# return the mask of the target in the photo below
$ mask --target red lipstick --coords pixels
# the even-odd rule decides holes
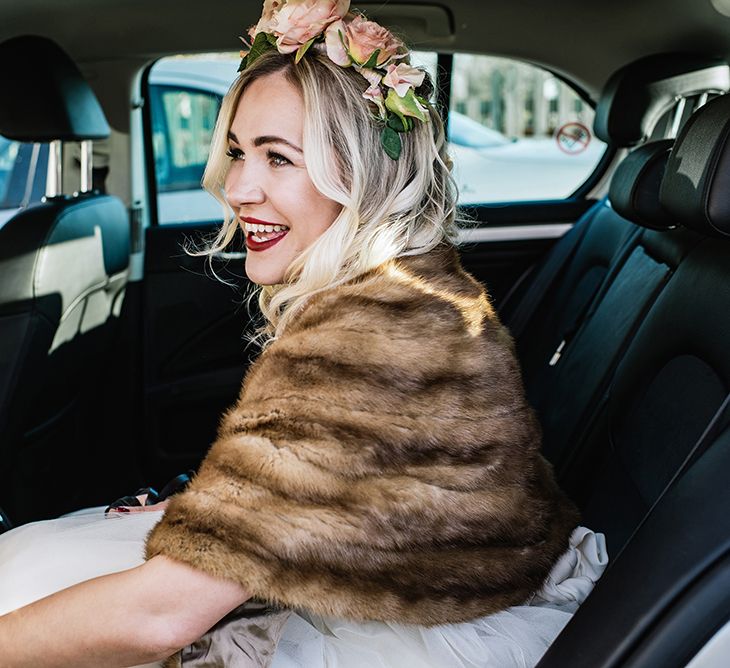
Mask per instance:
[[[246,232],[246,246],[249,251],[263,251],[271,247],[280,241],[288,233],[288,229],[276,232]],[[275,225],[277,224],[251,217],[242,217],[241,220],[247,223],[262,225]],[[256,235],[266,235],[266,241],[258,241],[253,238]]]

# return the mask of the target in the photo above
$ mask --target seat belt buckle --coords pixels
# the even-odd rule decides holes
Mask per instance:
[[[566,343],[566,339],[563,339],[558,346],[552,356],[549,362],[549,366],[555,366],[561,358],[562,352]]]

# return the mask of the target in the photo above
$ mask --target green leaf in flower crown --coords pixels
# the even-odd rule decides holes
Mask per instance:
[[[295,63],[298,63],[312,45],[315,40],[315,36],[298,48],[295,57]]]
[[[412,127],[412,123],[410,119],[406,117],[401,117],[395,114],[390,114],[387,122],[387,126],[399,133],[408,132]]]
[[[412,88],[409,88],[405,96],[401,98],[394,89],[390,89],[386,98],[385,104],[386,108],[396,114],[406,124],[405,117],[413,117],[421,121],[427,121],[426,111],[417,100]]]
[[[238,71],[241,71],[252,65],[254,61],[264,53],[272,49],[273,46],[269,38],[273,37],[275,42],[275,37],[262,32],[259,32],[255,37],[250,50],[247,56],[242,61]]]
[[[387,124],[383,129],[380,137],[381,143],[386,153],[391,159],[396,160],[400,157],[402,146],[400,137],[398,133],[390,127]]]
[[[371,69],[376,67],[379,54],[380,54],[381,49],[375,49],[366,62],[362,64],[362,67],[365,68]]]

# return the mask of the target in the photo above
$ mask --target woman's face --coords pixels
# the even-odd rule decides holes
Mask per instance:
[[[250,280],[261,285],[284,283],[285,271],[296,257],[322,234],[333,222],[341,209],[340,205],[317,191],[308,175],[302,150],[304,106],[300,93],[280,72],[256,80],[245,89],[240,99],[229,132],[229,155],[232,161],[225,183],[226,198],[246,235],[246,272]]]

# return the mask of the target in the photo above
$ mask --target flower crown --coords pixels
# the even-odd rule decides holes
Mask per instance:
[[[246,48],[240,52],[242,59],[238,72],[242,71],[267,51],[275,49],[282,54],[295,53],[295,63],[299,61],[313,45],[319,44],[331,61],[342,67],[354,67],[370,84],[362,96],[377,106],[379,117],[384,123],[380,139],[386,154],[395,161],[400,157],[402,147],[400,133],[411,131],[415,119],[424,122],[428,121],[428,101],[414,92],[424,82],[425,72],[400,61],[408,56],[408,51],[404,44],[387,29],[361,15],[349,15],[350,0],[264,0],[263,13],[257,24],[248,29],[250,44],[241,36]]]

